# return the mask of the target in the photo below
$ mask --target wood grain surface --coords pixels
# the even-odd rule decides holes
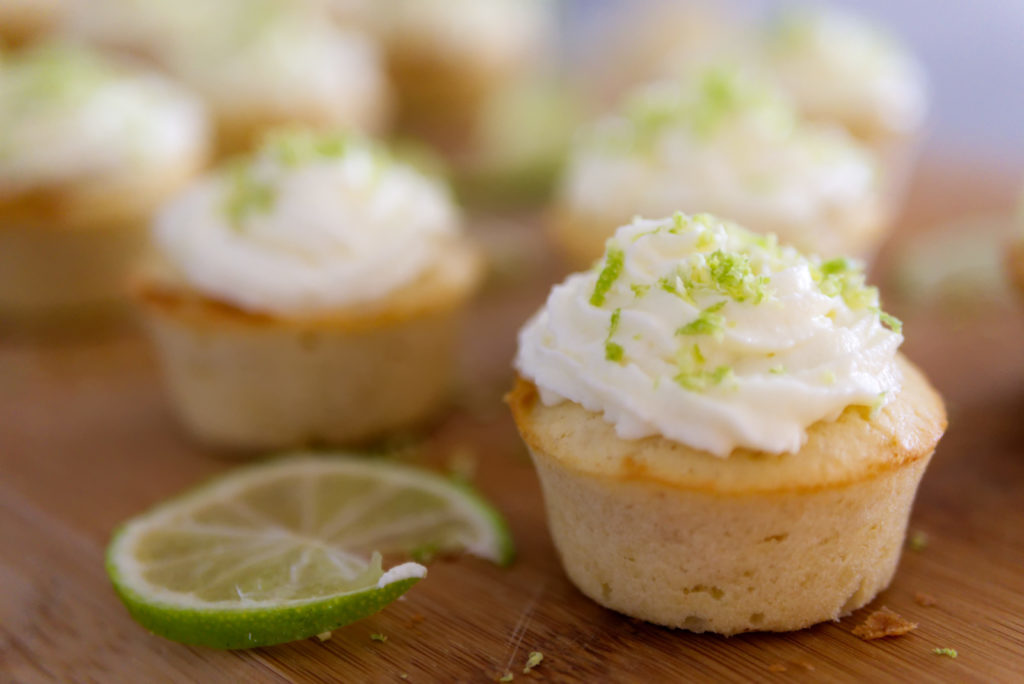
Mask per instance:
[[[1024,681],[1024,306],[1004,284],[993,254],[1006,221],[988,219],[1009,214],[1019,178],[989,166],[952,164],[933,157],[914,182],[906,215],[875,269],[888,309],[905,320],[906,353],[923,367],[948,401],[951,424],[920,490],[910,529],[928,534],[926,548],[906,551],[893,585],[868,607],[841,621],[790,634],[696,635],[643,624],[601,608],[578,593],[563,574],[546,530],[538,482],[499,397],[509,381],[516,329],[542,299],[558,270],[542,250],[535,220],[510,218],[477,230],[502,255],[499,274],[470,315],[463,348],[461,404],[425,436],[411,457],[444,468],[454,454],[474,455],[476,482],[510,520],[519,551],[517,563],[505,570],[465,557],[432,564],[429,578],[378,615],[335,632],[332,638],[243,652],[223,652],[180,645],[149,634],[131,620],[110,587],[102,565],[103,549],[118,522],[233,464],[189,442],[169,412],[148,346],[132,325],[75,336],[42,337],[4,329],[0,342],[0,679],[12,681],[267,681],[491,681],[511,670],[517,681],[728,681],[773,680]],[[885,605],[921,625],[902,638],[864,642],[850,632],[871,610]],[[937,288],[914,283],[922,255],[934,262],[929,274],[949,272]],[[521,670],[530,651],[543,652],[544,662],[527,676]],[[934,596],[936,606],[919,606],[917,592]],[[937,647],[955,648],[957,659],[932,654]],[[942,247],[969,264],[958,271]],[[369,639],[375,631],[389,636],[383,643]],[[974,234],[973,248],[956,236]]]

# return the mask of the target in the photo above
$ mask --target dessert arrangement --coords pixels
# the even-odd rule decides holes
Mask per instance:
[[[511,340],[506,404],[539,479],[550,537],[565,575],[582,594],[610,611],[688,633],[788,632],[843,618],[874,601],[896,574],[916,493],[947,424],[944,400],[902,351],[902,323],[887,312],[866,271],[892,231],[925,119],[924,71],[894,38],[859,18],[826,9],[792,11],[755,27],[702,10],[675,13],[625,32],[599,97],[556,68],[557,9],[546,0],[302,0],[67,0],[0,7],[0,147],[0,324],[59,326],[113,304],[130,306],[144,327],[170,409],[197,452],[269,460],[240,467],[127,521],[112,536],[105,563],[117,594],[141,626],[170,640],[223,649],[253,648],[318,637],[382,610],[427,576],[430,561],[465,553],[505,567],[516,553],[502,514],[466,482],[400,461],[383,443],[430,432],[456,401],[455,387],[484,381],[459,376],[459,362],[488,325],[464,319],[500,254],[486,253],[475,223],[490,201],[523,202],[543,215],[545,246],[565,272]],[[1008,271],[1024,291],[1024,237],[1008,247]]]

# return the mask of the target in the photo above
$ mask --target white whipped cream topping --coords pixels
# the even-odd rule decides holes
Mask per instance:
[[[914,58],[878,27],[836,9],[804,9],[783,17],[769,41],[769,66],[797,101],[801,109],[810,116],[869,126],[873,130],[895,135],[908,135],[920,128],[926,113],[927,101],[924,71]]]
[[[170,266],[190,285],[209,296],[251,311],[293,315],[323,312],[378,299],[415,280],[436,263],[459,235],[460,223],[445,186],[406,165],[387,159],[383,151],[364,140],[294,133],[267,144],[249,163],[203,178],[165,208],[154,223],[155,242]]]
[[[572,211],[621,222],[635,215],[667,215],[679,209],[710,212],[726,216],[758,232],[778,234],[781,239],[804,250],[829,255],[844,253],[851,234],[864,229],[862,218],[882,201],[874,157],[841,130],[800,121],[786,97],[769,85],[737,71],[711,69],[691,78],[682,85],[666,82],[641,91],[626,105],[626,115],[607,118],[577,142],[570,157],[562,189],[563,201]]]
[[[97,182],[110,177],[172,167],[192,161],[203,154],[207,140],[207,126],[204,112],[198,99],[162,78],[125,69],[92,53],[74,48],[50,45],[10,59],[0,66],[0,186],[10,192],[64,182]]]
[[[895,357],[903,336],[881,324],[900,325],[878,310],[877,291],[864,285],[858,265],[839,259],[825,262],[776,245],[772,236],[761,237],[707,215],[688,218],[678,213],[673,219],[638,220],[619,229],[609,241],[605,258],[591,271],[572,275],[553,289],[545,305],[520,331],[516,368],[521,375],[535,383],[546,406],[570,400],[601,414],[624,440],[658,435],[722,457],[739,447],[773,453],[794,452],[806,441],[808,427],[819,420],[833,420],[849,405],[879,405],[902,385]]]
[[[65,33],[102,45],[124,48],[147,55],[199,93],[220,116],[244,120],[251,109],[257,118],[270,114],[320,124],[372,129],[389,95],[381,57],[375,44],[362,33],[338,26],[327,14],[327,9],[313,4],[275,0],[92,0],[77,6],[64,27]]]
[[[163,59],[174,74],[203,95],[217,112],[244,119],[250,109],[306,120],[367,130],[374,128],[388,92],[380,56],[375,44],[363,34],[340,27],[318,12],[273,0],[224,0],[205,4],[205,10],[197,13],[202,22],[193,30],[179,33],[169,40]]]
[[[455,61],[466,60],[492,68],[504,68],[523,61],[532,61],[544,47],[554,24],[548,0],[378,0],[376,22],[380,34],[385,42],[401,50],[416,50]]]

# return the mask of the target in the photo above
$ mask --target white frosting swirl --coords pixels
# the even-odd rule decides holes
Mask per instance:
[[[923,70],[910,54],[879,28],[837,9],[803,9],[782,17],[769,42],[769,65],[806,115],[833,120],[862,129],[857,133],[866,134],[910,135],[920,127],[926,114],[926,88]]]
[[[127,70],[92,53],[67,46],[48,45],[5,61],[0,68],[0,189],[16,191],[65,182],[99,182],[105,178],[192,163],[203,154],[208,139],[205,113],[197,99],[161,77]]]
[[[77,6],[65,25],[65,32],[88,41],[148,55],[184,83],[199,93],[219,117],[242,120],[272,116],[324,125],[330,124],[369,130],[375,127],[389,95],[381,58],[375,44],[362,33],[337,26],[316,3],[283,2],[275,0],[92,0]]]
[[[411,282],[436,263],[459,233],[459,220],[445,187],[410,167],[387,158],[383,150],[359,138],[292,133],[267,144],[250,162],[200,180],[164,209],[155,222],[155,240],[164,257],[190,285],[209,296],[251,311],[295,315],[329,311],[378,299]]]
[[[714,69],[691,78],[682,85],[666,82],[640,92],[627,104],[625,116],[604,119],[574,147],[563,186],[563,200],[574,212],[624,222],[634,215],[666,215],[678,209],[723,214],[761,233],[773,232],[804,250],[829,255],[845,253],[851,241],[877,218],[881,199],[874,157],[841,130],[799,121],[791,104],[778,90],[739,71]]]
[[[806,440],[806,429],[818,420],[833,420],[849,405],[877,405],[902,386],[895,355],[903,336],[881,325],[883,320],[898,329],[899,323],[879,310],[876,289],[865,286],[858,266],[840,258],[827,262],[776,246],[773,236],[761,237],[705,214],[690,218],[680,215],[659,221],[637,219],[610,238],[605,257],[593,271],[575,274],[553,289],[545,305],[520,331],[516,369],[537,385],[545,405],[570,400],[604,416],[625,440],[657,435],[724,457],[739,447],[774,453],[797,451]]]

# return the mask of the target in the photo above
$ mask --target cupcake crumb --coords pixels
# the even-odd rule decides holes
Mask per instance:
[[[932,607],[937,605],[937,600],[932,595],[921,592],[916,592],[914,598],[915,602],[919,605],[925,607]]]
[[[917,628],[918,624],[909,621],[885,606],[869,615],[864,622],[853,629],[853,634],[865,640],[872,640],[881,638],[902,636]]]
[[[796,664],[802,668],[807,671],[816,671],[814,665],[807,661],[797,661]]]

